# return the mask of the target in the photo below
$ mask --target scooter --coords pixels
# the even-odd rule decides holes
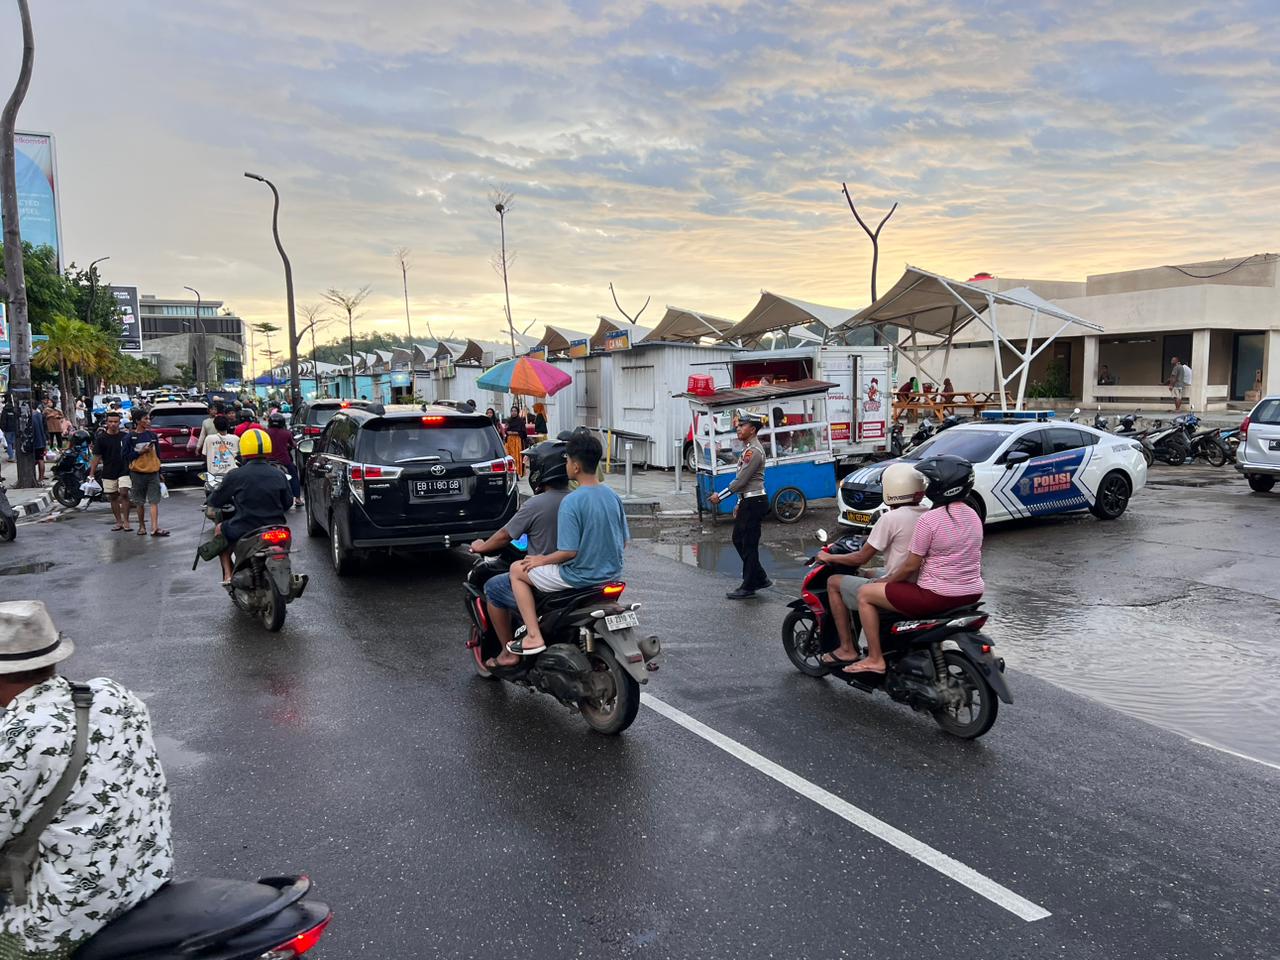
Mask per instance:
[[[1221,440],[1219,428],[1197,429],[1201,421],[1199,417],[1192,412],[1175,418],[1173,422],[1181,426],[1190,451],[1190,458],[1204,458],[1211,466],[1220,467],[1225,465],[1231,457],[1231,452],[1226,442]]]
[[[479,555],[464,582],[464,601],[471,624],[466,646],[472,654],[475,670],[481,677],[506,681],[549,694],[581,716],[594,731],[613,736],[629,728],[640,708],[640,685],[648,683],[648,674],[657,670],[661,646],[657,636],[637,637],[639,603],[622,604],[618,601],[627,586],[621,581],[537,596],[538,621],[547,646],[542,653],[522,658],[518,665],[490,670],[485,662],[501,653],[501,645],[489,617],[483,584],[505,571],[525,553],[513,544],[492,555]],[[516,640],[525,634],[523,624],[515,632]]]
[[[1166,425],[1163,420],[1156,420],[1150,430],[1138,434],[1134,437],[1150,448],[1153,457],[1174,466],[1181,465],[1191,458],[1191,450],[1182,426],[1176,422]]]
[[[801,597],[788,604],[791,610],[782,624],[782,642],[788,658],[799,671],[814,678],[831,676],[869,694],[881,688],[892,700],[930,714],[943,730],[961,739],[975,739],[988,732],[997,719],[999,701],[1014,702],[1004,676],[1004,660],[995,655],[992,639],[979,632],[989,619],[980,603],[920,619],[881,610],[880,631],[886,667],[885,674],[850,674],[822,662],[821,655],[838,648],[839,640],[829,601],[828,580],[834,574],[855,574],[857,569],[818,562],[815,555],[803,583]],[[865,538],[848,536],[823,547],[831,555],[847,555],[861,548]],[[852,614],[851,628],[855,637],[861,632],[857,611]],[[826,530],[816,531],[819,542],[826,543]]]
[[[170,883],[99,930],[71,955],[73,960],[275,960],[290,960],[309,952],[321,938],[333,914],[326,904],[306,898],[312,885],[307,877],[267,877],[254,882],[204,878]]]
[[[276,632],[283,628],[288,604],[302,596],[308,583],[308,575],[293,575],[290,557],[292,535],[288,526],[269,525],[249,531],[236,541],[233,556],[233,573],[225,588],[236,606],[248,614],[258,617],[267,631]],[[205,516],[217,523],[234,515],[234,507],[217,508],[205,505]],[[208,484],[207,474],[199,477]]]
[[[90,461],[87,447],[82,444],[72,446],[63,451],[52,466],[52,472],[55,479],[51,491],[53,496],[62,506],[70,508],[78,506],[82,501],[99,502],[103,500],[103,494],[100,487],[96,493],[86,494],[83,490],[83,486],[89,478],[89,467]]]
[[[907,449],[913,448],[921,444],[926,440],[933,436],[936,431],[932,419],[924,416],[921,420],[908,445]]]
[[[0,541],[11,542],[16,538],[17,529],[17,512],[8,499],[3,480],[0,476]]]

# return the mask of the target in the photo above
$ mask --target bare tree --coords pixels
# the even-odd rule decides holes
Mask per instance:
[[[609,288],[615,304],[619,312],[633,325],[637,325],[640,316],[649,304],[651,297],[647,297],[645,302],[633,317],[629,314],[621,307],[612,283],[610,283]]]
[[[311,360],[313,367],[313,376],[315,395],[319,395],[320,387],[316,354],[316,332],[333,322],[335,318],[324,313],[325,306],[313,303],[300,305],[299,311],[306,322],[298,331],[299,340],[305,335],[309,333],[311,342]]]
[[[19,433],[23,434],[29,429],[31,394],[31,355],[32,347],[19,220],[14,137],[18,112],[29,87],[34,57],[34,37],[27,0],[16,0],[22,28],[23,50],[19,73],[13,90],[0,115],[0,209],[3,219],[4,261],[6,277],[0,291],[7,303],[10,332],[11,372],[10,394],[19,405],[18,414],[26,423],[19,423]],[[36,486],[36,468],[33,450],[24,450],[24,443],[18,442],[16,487],[27,488]]]
[[[406,324],[410,345],[413,341],[412,327],[410,315],[409,297],[407,287],[407,272],[409,268],[409,257],[410,251],[406,248],[402,247],[396,250],[395,256],[402,272]]]
[[[857,211],[846,184],[842,181],[842,191],[850,209],[858,223],[867,234],[871,241],[873,252],[871,270],[870,286],[871,302],[875,303],[877,299],[878,243],[880,233],[883,227],[896,210],[898,204],[895,202],[890,210],[880,222],[874,231],[869,228]]]
[[[323,296],[326,301],[342,309],[346,314],[348,323],[350,376],[353,394],[355,390],[354,335],[353,330],[354,319],[358,317],[356,312],[372,291],[370,285],[366,285],[353,292],[349,292],[333,288],[328,289]]]
[[[505,217],[513,205],[514,195],[511,191],[499,188],[492,188],[488,198],[499,218],[500,224],[500,249],[493,267],[501,274],[504,287],[505,309],[512,350],[512,357],[516,356],[515,333],[510,303],[508,274],[510,265],[514,260],[514,252],[508,255],[505,239]]]

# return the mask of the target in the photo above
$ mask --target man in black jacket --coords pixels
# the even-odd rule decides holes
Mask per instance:
[[[287,526],[287,513],[293,502],[289,479],[269,461],[272,448],[270,436],[262,429],[249,429],[239,439],[241,465],[227,474],[220,484],[209,496],[208,504],[213,507],[234,506],[234,515],[214,528],[228,541],[228,546],[220,556],[225,583],[230,581],[233,570],[231,555],[237,539],[253,530],[266,526]]]

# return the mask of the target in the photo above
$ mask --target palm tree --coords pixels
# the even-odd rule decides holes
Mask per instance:
[[[45,329],[46,339],[32,360],[33,366],[47,370],[57,370],[59,377],[59,386],[65,406],[72,398],[70,373],[72,366],[92,371],[102,359],[100,330],[84,322],[61,315],[56,315]]]

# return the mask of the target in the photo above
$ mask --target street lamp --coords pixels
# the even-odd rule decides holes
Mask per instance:
[[[245,171],[244,177],[264,183],[271,189],[274,198],[272,227],[275,243],[284,265],[287,297],[287,319],[289,346],[290,370],[291,404],[296,409],[300,403],[301,395],[298,364],[295,308],[291,264],[281,242],[278,227],[278,216],[280,201],[278,190],[271,181],[260,175]]]
[[[94,268],[97,264],[109,259],[111,256],[105,256],[92,261],[89,265],[87,269],[89,276],[90,289],[86,322],[92,325],[93,319],[93,309],[96,291],[96,276]]]
[[[198,352],[193,339],[192,349],[193,365],[198,371],[197,386],[206,386],[207,364],[207,359],[205,355],[206,342],[204,337],[205,329],[202,322],[199,335],[195,333],[194,326],[192,330],[192,335],[200,337]],[[200,323],[202,299],[199,291],[190,286],[184,286],[185,289],[195,293],[197,299],[195,319]]]

